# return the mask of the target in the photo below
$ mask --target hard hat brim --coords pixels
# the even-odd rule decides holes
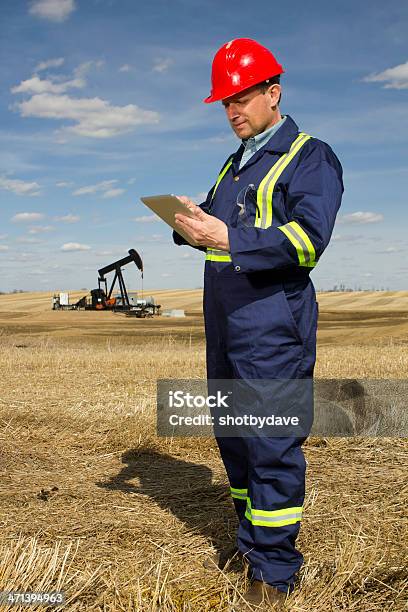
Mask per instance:
[[[255,86],[265,82],[269,78],[273,78],[273,77],[284,73],[286,71],[280,66],[280,71],[276,74],[266,77],[260,81],[252,84],[247,85],[244,87],[238,87],[233,90],[226,91],[216,94],[211,93],[208,97],[203,100],[203,102],[209,104],[218,101],[223,100],[230,97],[244,92],[248,89],[250,89]]]

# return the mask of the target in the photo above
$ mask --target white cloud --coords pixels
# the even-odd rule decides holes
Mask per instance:
[[[378,250],[376,251],[377,253],[386,254],[397,253],[405,251],[402,248],[393,246],[390,246],[382,250]]]
[[[366,211],[368,212],[359,211],[344,215],[340,218],[338,222],[344,224],[365,224],[374,223],[378,222],[383,221],[384,218],[382,214]]]
[[[365,239],[366,239],[366,237],[360,234],[361,235],[350,235],[336,234],[332,236],[332,241],[347,242],[360,242]]]
[[[33,254],[32,252],[19,252],[14,255],[14,259],[15,261],[24,262],[32,262]]]
[[[181,254],[176,254],[179,256],[176,258],[185,259],[191,262],[196,263],[197,261],[201,261],[202,257],[202,256],[201,252],[193,249],[189,249],[188,251]]]
[[[55,22],[62,22],[70,16],[70,15],[76,8],[74,0],[35,0],[31,2],[29,13],[35,16]]]
[[[158,221],[161,219],[156,215],[145,215],[147,216],[142,216],[133,218],[132,220],[139,223],[149,223]]]
[[[129,72],[131,70],[131,66],[129,64],[125,64],[123,65],[119,68],[119,72]]]
[[[16,239],[17,242],[26,244],[38,244],[42,242],[42,241],[36,238],[31,237],[21,236]]]
[[[41,62],[35,67],[35,72],[39,72],[45,70],[49,68],[59,67],[65,62],[64,58],[57,58]]]
[[[6,245],[0,245],[0,252],[4,252],[9,250],[9,247]]]
[[[61,181],[56,183],[56,186],[62,188],[70,187],[74,184],[71,182]]]
[[[118,182],[116,178],[112,180],[102,181],[102,182],[92,185],[82,187],[76,190],[72,194],[73,196],[77,196],[90,195],[98,193],[105,193],[114,190],[113,186]]]
[[[74,73],[75,78],[81,79],[85,78],[87,74],[93,67],[100,68],[104,65],[104,61],[100,60],[96,61],[91,60],[82,63],[75,68]]]
[[[34,226],[30,228],[28,233],[31,234],[36,234],[49,232],[54,231],[55,228],[53,226],[47,225],[49,226]]]
[[[7,238],[9,236],[6,234],[1,234],[0,236],[0,240],[3,240]]]
[[[160,115],[156,112],[144,110],[132,104],[124,106],[113,106],[108,102],[100,98],[73,98],[66,95],[54,95],[50,93],[39,93],[27,100],[15,105],[22,117],[35,117],[59,120],[68,119],[74,121],[74,125],[63,128],[67,131],[78,135],[96,138],[110,138],[131,131],[138,125],[158,123]]]
[[[44,218],[45,215],[41,213],[33,212],[21,212],[23,213],[18,213],[14,215],[10,220],[14,223],[18,223],[23,222],[21,223],[33,222],[38,221]]]
[[[387,89],[408,89],[408,60],[407,62],[385,70],[379,73],[369,75],[362,80],[365,82],[382,82],[386,83],[383,87]]]
[[[126,189],[117,188],[115,189],[110,189],[104,192],[102,196],[102,198],[106,199],[107,198],[112,198],[117,197],[126,191],[124,190]]]
[[[212,143],[217,143],[215,144],[221,143],[223,144],[229,142],[235,141],[235,137],[233,134],[229,133],[221,133],[219,135],[207,138],[207,142]]]
[[[173,63],[173,60],[170,58],[157,58],[154,62],[153,71],[161,73],[166,72]]]
[[[79,243],[69,242],[71,243],[66,243],[61,246],[61,250],[64,251],[86,251],[91,249],[92,248],[88,245],[83,244]]]
[[[41,276],[46,274],[48,273],[44,270],[40,269],[32,269],[34,270],[30,270],[30,275],[36,275]]]
[[[11,88],[13,94],[23,93],[32,94],[41,94],[45,93],[56,94],[60,94],[64,93],[69,89],[75,88],[80,89],[85,87],[87,83],[86,76],[90,69],[94,66],[98,68],[103,65],[103,61],[88,61],[82,63],[75,68],[72,79],[61,75],[51,75],[46,79],[42,79],[36,74],[32,75],[31,78],[24,80],[18,85]],[[60,60],[50,60],[50,62],[56,62]],[[44,62],[38,66],[48,64]]]
[[[28,182],[16,179],[9,179],[5,177],[0,177],[0,189],[4,189],[12,192],[20,196],[39,196],[41,192],[40,191],[40,185],[36,182]]]
[[[123,257],[124,249],[123,251],[123,246],[121,247],[113,247],[109,249],[98,251],[94,251],[95,255],[103,257],[114,256],[118,255],[119,256]]]
[[[41,94],[45,93],[56,94],[60,94],[64,93],[71,88],[83,88],[86,84],[86,80],[79,78],[57,83],[50,79],[42,79],[34,74],[31,78],[23,81],[17,86],[11,87],[11,92],[14,94],[18,93]]]
[[[71,89],[81,89],[85,87],[87,82],[85,77],[92,67],[100,67],[105,63],[101,61],[88,61],[81,64],[74,70],[73,77],[69,79],[60,75],[52,75],[44,79],[35,74],[10,89],[13,94],[28,94],[32,96],[28,99],[14,104],[9,108],[19,111],[22,117],[35,117],[58,120],[71,119],[75,124],[62,127],[63,131],[96,138],[107,138],[131,131],[138,125],[145,124],[157,123],[160,117],[157,112],[142,109],[135,105],[131,104],[124,106],[113,106],[107,101],[100,98],[74,98],[64,94]],[[47,66],[59,64],[63,58],[41,63],[37,66],[43,69]],[[66,142],[64,135],[60,133],[58,142],[62,144]]]
[[[75,223],[79,221],[80,220],[80,216],[71,214],[66,214],[68,215],[58,216],[53,219],[56,221],[57,221],[65,223]]]
[[[128,180],[128,184],[132,185],[133,184],[136,182],[136,178],[132,178]]]

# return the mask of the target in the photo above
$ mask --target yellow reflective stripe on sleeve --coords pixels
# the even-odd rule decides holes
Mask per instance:
[[[248,489],[239,489],[231,487],[230,486],[231,496],[236,499],[246,500],[248,493]]]
[[[266,228],[272,226],[272,215],[273,209],[272,205],[273,193],[274,188],[280,176],[302,147],[312,136],[301,132],[292,144],[288,153],[281,156],[263,179],[260,184],[257,191],[257,210],[255,222],[255,227]]]
[[[315,258],[316,256],[314,247],[308,236],[301,226],[296,221],[292,221],[282,226],[277,226],[287,237],[296,249],[300,266],[307,267],[314,267],[316,264]]]
[[[218,250],[207,248],[206,260],[211,261],[226,262],[230,262],[232,261],[231,256],[228,252],[220,250]]]
[[[212,194],[211,200],[211,202],[214,197],[214,196],[219,184],[228,170],[232,164],[233,157],[231,157],[221,172],[218,177]]]
[[[268,511],[253,509],[249,498],[247,498],[247,506],[245,516],[254,526],[279,527],[294,524],[301,521],[303,508],[301,507],[293,507],[272,511]]]

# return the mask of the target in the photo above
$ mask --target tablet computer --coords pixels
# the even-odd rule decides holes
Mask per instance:
[[[170,226],[178,232],[187,242],[193,246],[197,246],[197,243],[175,224],[175,214],[178,213],[183,214],[190,217],[194,217],[194,215],[186,205],[182,202],[173,194],[169,194],[165,195],[161,195],[141,197],[141,201]]]

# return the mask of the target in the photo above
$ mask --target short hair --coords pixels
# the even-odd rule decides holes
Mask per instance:
[[[260,88],[263,90],[264,94],[268,88],[272,85],[276,84],[280,84],[280,74],[273,76],[259,84]],[[278,106],[281,100],[281,94],[278,101]]]

